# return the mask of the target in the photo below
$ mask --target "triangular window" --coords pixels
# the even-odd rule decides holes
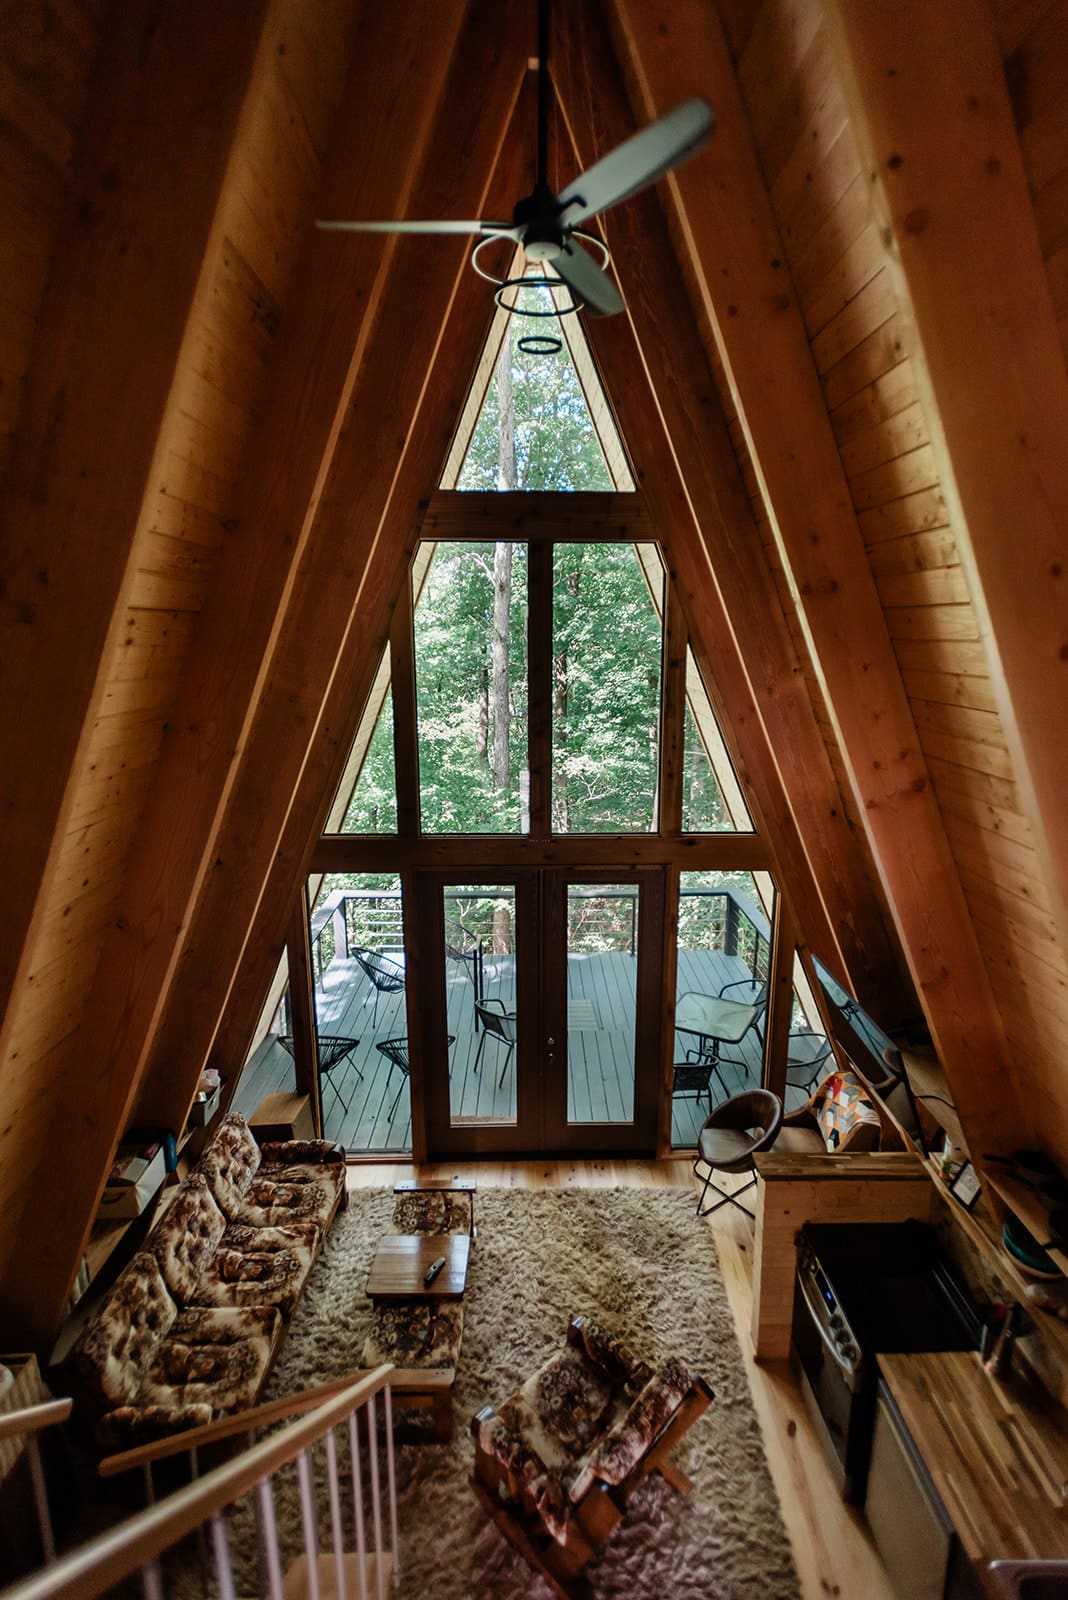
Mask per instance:
[[[684,832],[744,832],[752,830],[752,822],[706,690],[692,653],[688,647],[686,662],[686,698],[684,722],[684,741],[682,827]]]
[[[397,834],[397,804],[392,692],[388,648],[383,654],[347,764],[328,817],[326,831],[359,835]]]
[[[615,422],[578,319],[567,315],[542,322],[498,309],[493,320],[441,482],[441,488],[474,491],[632,491],[635,485]],[[555,354],[531,354],[519,348],[521,340],[547,326],[561,347]],[[525,298],[548,303],[548,290],[520,291]]]

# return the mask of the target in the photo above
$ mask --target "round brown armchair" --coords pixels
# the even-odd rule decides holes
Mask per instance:
[[[707,1216],[725,1204],[732,1204],[752,1219],[754,1215],[736,1197],[756,1184],[755,1172],[749,1182],[733,1193],[722,1191],[712,1180],[716,1172],[737,1173],[754,1170],[753,1157],[757,1152],[771,1147],[779,1132],[783,1116],[783,1108],[779,1097],[769,1090],[760,1088],[746,1091],[719,1104],[705,1121],[698,1137],[698,1157],[693,1166],[694,1175],[703,1180],[704,1185],[697,1207],[698,1216]],[[721,1198],[711,1206],[704,1207],[710,1186]]]

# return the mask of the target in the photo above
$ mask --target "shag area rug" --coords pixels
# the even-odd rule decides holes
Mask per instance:
[[[546,1600],[550,1589],[512,1549],[481,1508],[468,1482],[474,1454],[468,1421],[486,1402],[500,1403],[565,1340],[569,1315],[583,1312],[609,1327],[651,1364],[677,1354],[710,1383],[716,1399],[680,1443],[673,1458],[696,1484],[692,1496],[682,1497],[654,1474],[632,1498],[628,1514],[588,1573],[594,1596],[684,1600],[797,1600],[799,1589],[710,1234],[694,1217],[694,1196],[688,1189],[511,1190],[490,1188],[476,1192],[477,1241],[472,1251],[465,1300],[465,1329],[454,1395],[455,1435],[451,1445],[416,1444],[398,1449],[401,1596],[431,1600]],[[356,1368],[372,1311],[363,1290],[378,1238],[391,1228],[392,1192],[354,1190],[309,1281],[265,1398],[283,1396]]]

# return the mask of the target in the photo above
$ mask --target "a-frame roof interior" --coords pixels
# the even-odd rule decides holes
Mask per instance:
[[[315,216],[497,216],[531,187],[533,10],[528,0],[414,0],[403,8],[351,1],[25,0],[0,16],[0,461],[4,550],[0,663],[3,903],[0,973],[0,1306],[11,1337],[45,1344],[58,1323],[117,1138],[130,1123],[180,1126],[205,1063],[244,1057],[390,629],[488,329],[493,303],[460,238],[372,239],[317,232]],[[1068,511],[1068,4],[1063,0],[903,0],[573,0],[554,17],[555,147],[562,182],[679,100],[700,93],[717,113],[712,143],[675,175],[602,219],[627,314],[584,324],[639,485],[619,510],[662,541],[693,643],[786,896],[796,934],[886,1027],[923,1015],[975,1154],[1037,1144],[1068,1166],[1065,516]]]

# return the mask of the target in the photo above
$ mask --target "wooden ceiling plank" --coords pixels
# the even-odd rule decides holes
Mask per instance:
[[[68,799],[67,784],[92,706],[179,349],[216,206],[230,141],[253,66],[263,17],[256,7],[221,8],[207,0],[172,7],[160,17],[150,0],[134,0],[113,12],[116,28],[105,44],[72,179],[69,214],[60,232],[25,389],[0,518],[5,580],[1,614],[0,698],[20,713],[4,719],[0,733],[0,807],[4,820],[5,927],[0,949],[0,1015],[5,1011],[47,867],[50,844]],[[183,158],[174,160],[174,129],[181,129]]]
[[[697,0],[679,0],[668,24],[634,0],[613,0],[614,14],[643,115],[655,116],[690,92],[703,91],[717,107],[718,129],[707,151],[671,178],[672,208],[774,509],[778,544],[798,596],[798,611],[907,958],[959,1107],[978,1151],[1016,1148],[1029,1130],[1016,1083],[1004,1092],[1011,1067],[1004,1037],[867,561],[809,346],[783,262],[782,244],[759,171],[737,85],[717,22]],[[894,309],[886,272],[858,297],[860,301],[881,283],[888,314]]]
[[[893,1009],[907,994],[873,886],[849,825],[783,613],[777,604],[721,411],[707,355],[694,335],[694,321],[655,197],[647,193],[610,212],[604,224],[629,309],[627,317],[592,320],[587,333],[632,455],[687,616],[696,658],[769,840],[806,941],[866,999]],[[561,100],[583,168],[633,130],[633,118],[598,43],[580,36],[585,13],[575,15],[557,74]]]
[[[909,0],[889,11],[875,0],[830,6],[860,145],[872,177],[876,215],[894,245],[887,255],[912,321],[913,363],[931,415],[942,488],[955,504],[960,555],[977,601],[1000,710],[1036,829],[1036,843],[1056,888],[1062,930],[1068,937],[1068,745],[1050,736],[1051,708],[1068,706],[1068,387],[1027,179],[990,10],[981,0],[936,7]]]
[[[86,1007],[85,1051],[109,1066],[93,1082],[94,1105],[69,1153],[70,1197],[63,1215],[35,1224],[40,1260],[3,1271],[14,1320],[39,1335],[56,1316],[115,1140],[127,1124],[144,1061],[146,1036],[158,1015],[191,896],[215,859],[215,837],[255,697],[278,637],[278,616],[342,422],[392,253],[377,241],[352,241],[311,230],[295,273],[269,376],[270,387],[246,456],[238,523],[227,537],[180,697],[172,715],[160,766],[133,850],[118,916],[102,947],[95,1002]],[[326,215],[382,214],[407,203],[460,19],[451,9],[425,4],[407,8],[402,26],[381,7],[366,7],[358,18],[352,50],[353,72],[320,202]],[[21,1162],[28,1196],[41,1187],[32,1174],[41,1154]],[[170,162],[183,132],[178,120],[170,126]],[[57,1100],[78,1086],[57,1085]]]

